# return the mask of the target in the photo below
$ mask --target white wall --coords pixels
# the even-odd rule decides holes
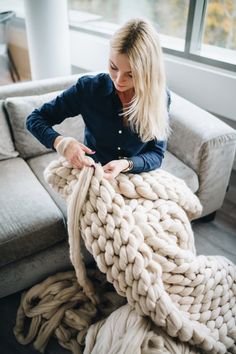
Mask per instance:
[[[205,109],[220,116],[236,121],[236,73],[228,72],[224,70],[197,63],[174,57],[169,55],[165,55],[165,59],[168,84],[171,89],[185,98]]]
[[[82,68],[88,71],[103,71],[107,69],[108,58],[109,54],[109,44],[108,39],[80,32],[76,30],[70,30],[71,52],[71,64],[80,68]]]

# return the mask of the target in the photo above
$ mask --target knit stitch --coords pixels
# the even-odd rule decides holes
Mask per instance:
[[[200,217],[201,211],[200,202],[183,181],[162,170],[158,170],[137,175],[127,174],[120,174],[114,181],[110,182],[103,178],[103,168],[98,164],[95,169],[86,167],[81,172],[74,168],[62,158],[49,165],[45,172],[47,182],[68,200],[68,222],[70,254],[79,282],[84,288],[85,293],[96,303],[96,296],[91,283],[87,282],[85,268],[81,274],[80,234],[87,248],[92,254],[101,272],[105,273],[108,281],[113,284],[118,294],[126,297],[130,306],[136,310],[138,314],[148,316],[169,335],[199,347],[211,353],[236,353],[236,283],[235,266],[224,257],[196,255],[193,233],[189,219]]]

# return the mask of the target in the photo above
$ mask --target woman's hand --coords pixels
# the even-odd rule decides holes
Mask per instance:
[[[103,166],[104,173],[104,177],[107,179],[111,179],[114,178],[119,175],[119,173],[126,169],[129,165],[129,163],[127,160],[123,159],[119,160],[113,160]]]
[[[91,167],[90,166],[94,165],[94,161],[93,163],[90,158],[85,155],[86,153],[89,154],[94,154],[95,152],[90,149],[83,144],[79,142],[71,142],[67,148],[66,149],[64,155],[67,160],[75,167],[79,169],[81,169],[85,166]]]
[[[55,140],[54,145],[55,149],[60,151],[60,149],[58,149],[60,144],[63,144],[63,139],[68,139],[62,149],[62,153],[61,154],[71,163],[73,167],[80,169],[81,169],[85,166],[89,167],[95,165],[94,161],[89,157],[85,156],[85,153],[90,154],[94,154],[95,152],[90,149],[83,144],[72,138],[64,138],[60,136]]]

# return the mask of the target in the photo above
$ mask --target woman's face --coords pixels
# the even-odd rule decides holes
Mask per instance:
[[[119,54],[118,52],[111,48],[110,52],[109,63],[109,73],[112,80],[114,84],[116,89],[121,92],[124,92],[133,88],[134,88],[134,86],[131,69],[128,57],[126,54]]]

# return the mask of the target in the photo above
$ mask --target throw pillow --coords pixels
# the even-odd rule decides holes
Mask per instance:
[[[16,148],[20,155],[25,159],[41,155],[48,152],[53,151],[50,149],[48,149],[39,142],[26,128],[26,119],[35,108],[39,108],[41,106],[46,102],[53,100],[62,91],[58,91],[40,95],[19,97],[15,97],[7,98],[4,104],[7,111],[12,129],[15,144]],[[66,120],[59,125],[55,125],[54,129],[64,136],[71,136],[77,139],[82,142],[83,140],[84,124],[81,116],[77,116]]]
[[[4,111],[3,100],[0,100],[0,160],[11,158],[18,156],[18,153],[15,149],[12,139],[9,125],[7,121],[6,115]]]

